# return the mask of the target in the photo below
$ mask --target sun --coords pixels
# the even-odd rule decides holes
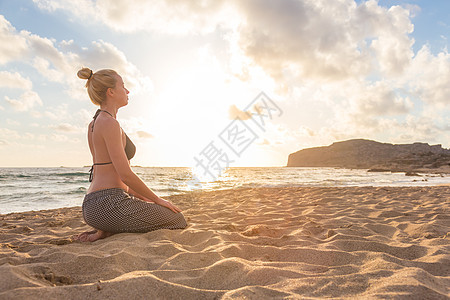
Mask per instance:
[[[266,84],[258,85],[258,89],[232,74],[226,64],[207,47],[199,48],[194,60],[178,66],[176,70],[155,86],[151,107],[142,107],[142,111],[148,110],[152,117],[144,125],[143,131],[151,133],[154,137],[152,147],[148,146],[146,151],[153,154],[145,159],[158,160],[158,165],[165,166],[182,166],[195,167],[194,157],[199,153],[212,141],[217,138],[221,131],[231,122],[230,115],[230,107],[236,107],[241,110],[248,105]],[[202,170],[198,170],[194,173],[204,182],[209,182],[208,176],[202,176]],[[155,165],[155,163],[144,162],[143,165]]]

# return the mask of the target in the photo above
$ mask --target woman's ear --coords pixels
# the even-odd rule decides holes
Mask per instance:
[[[108,88],[106,92],[107,95],[109,96],[113,96],[114,92],[115,91],[111,88]]]

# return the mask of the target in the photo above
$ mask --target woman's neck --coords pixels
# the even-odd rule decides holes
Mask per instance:
[[[109,114],[115,118],[116,118],[118,110],[119,109],[107,106],[100,106],[100,110],[108,112]]]

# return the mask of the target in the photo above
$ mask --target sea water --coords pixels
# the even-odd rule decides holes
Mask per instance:
[[[154,192],[160,197],[199,190],[208,191],[244,187],[277,187],[324,186],[328,187],[357,186],[430,186],[450,183],[450,176],[431,174],[420,174],[420,176],[407,176],[403,173],[379,172],[370,172],[366,170],[334,168],[266,167],[235,167],[227,169],[216,181],[200,182],[189,167],[133,167],[133,169]],[[89,186],[88,175],[89,167],[74,168],[61,167],[59,168],[0,168],[0,214],[25,211],[77,206],[81,205],[85,194]]]

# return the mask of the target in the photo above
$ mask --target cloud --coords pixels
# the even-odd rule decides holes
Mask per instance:
[[[262,67],[275,79],[282,80],[286,73],[294,74],[300,79],[340,80],[353,77],[367,76],[373,69],[374,61],[379,61],[379,71],[389,73],[399,73],[404,69],[412,55],[410,48],[413,42],[408,35],[413,29],[407,10],[398,6],[387,9],[377,5],[377,1],[368,1],[358,5],[353,1],[306,1],[290,0],[282,1],[260,0],[248,0],[246,1],[236,1],[239,10],[245,15],[246,19],[239,28],[239,43],[246,56]]]
[[[61,132],[72,133],[77,133],[85,131],[81,128],[68,123],[61,123],[61,124],[49,126],[52,128],[56,130]]]
[[[425,103],[438,105],[440,107],[444,107],[450,103],[450,54],[446,51],[441,52],[437,55],[432,55],[429,46],[425,45],[418,52],[414,58],[412,63],[408,71],[408,75],[405,79],[407,88],[415,93],[413,94],[425,102]]]
[[[57,106],[48,107],[44,113],[42,114],[47,118],[49,118],[53,120],[67,120],[69,117],[68,104],[66,103],[64,103]]]
[[[301,136],[312,137],[316,135],[316,133],[310,128],[306,126],[302,126],[304,125],[300,126],[300,127],[298,131]]]
[[[26,91],[20,95],[18,99],[13,99],[7,96],[4,96],[5,101],[17,111],[26,111],[37,105],[42,106],[42,102],[38,94],[32,90],[32,83],[29,79],[25,78],[18,72],[0,71],[0,87],[8,88],[21,89]],[[8,63],[15,60],[20,60],[27,56],[28,51],[29,51],[26,38],[23,36],[27,34],[25,31],[17,32],[13,26],[6,20],[4,16],[0,15],[0,40],[7,41],[0,44],[0,65]],[[4,110],[4,108],[0,106],[0,110]]]
[[[366,30],[361,31],[358,39],[371,40],[370,49],[373,54],[373,58],[379,63],[373,67],[379,68],[380,73],[386,75],[397,75],[402,74],[411,61],[413,54],[412,47],[414,40],[409,35],[415,30],[410,17],[416,11],[416,7],[408,6],[403,7],[399,6],[394,6],[387,8],[378,5],[378,2],[372,0],[361,4],[355,10],[355,23],[351,25],[361,24],[361,28],[366,28]]]
[[[70,140],[68,136],[61,134],[53,134],[49,137],[53,140],[57,142],[69,142]]]
[[[16,126],[20,126],[21,123],[16,120],[8,119],[6,119],[6,123],[11,126],[18,127]]]
[[[229,109],[229,119],[233,120],[237,118],[238,118],[242,120],[247,120],[252,118],[252,115],[249,113],[241,110],[236,107],[236,105],[231,105]]]
[[[261,146],[267,145],[271,145],[271,143],[266,139],[265,138],[262,142],[256,143]]]
[[[103,0],[91,1],[85,0],[81,1],[75,0],[58,1],[52,0],[32,0],[40,9],[52,12],[59,10],[70,14],[71,18],[75,17],[81,20],[85,23],[90,23],[94,20],[98,23],[103,24],[117,31],[128,32],[139,30],[151,31],[161,33],[183,34],[191,32],[209,32],[215,29],[218,22],[217,19],[226,20],[225,10],[221,9],[227,1],[219,0],[185,1],[175,0],[155,0],[150,2],[138,0],[117,0],[113,1]]]
[[[76,73],[82,67],[87,66],[94,70],[112,67],[122,75],[127,85],[133,93],[140,93],[151,90],[152,85],[150,79],[142,74],[136,66],[129,62],[124,53],[112,44],[101,40],[93,41],[89,47],[82,47],[71,41],[62,41],[58,43],[54,40],[24,31],[18,32],[4,17],[0,15],[0,39],[9,41],[0,45],[0,64],[17,61],[31,65],[47,80],[63,84],[67,87],[68,94],[74,98],[86,99],[86,93],[82,81],[77,78]],[[31,81],[20,76],[20,74],[3,71],[0,75],[0,79],[8,79],[3,85],[18,86],[22,84],[22,88],[31,89]],[[17,107],[19,103],[12,101],[8,101]],[[2,49],[8,47],[14,50]],[[49,5],[52,1],[46,1]],[[26,105],[21,108],[30,107]],[[6,44],[12,46],[4,46]]]
[[[155,137],[151,134],[145,131],[140,130],[135,133],[137,134],[139,138],[150,139],[148,138],[153,138]]]
[[[6,20],[4,16],[0,15],[0,40],[3,41],[0,45],[0,65],[8,62],[12,60],[19,59],[27,52],[27,46],[26,39],[17,33],[14,27]]]
[[[407,67],[413,55],[411,48],[414,41],[408,35],[414,30],[410,18],[410,11],[417,11],[416,7],[393,6],[389,9],[378,5],[377,1],[372,0],[357,4],[354,0],[332,1],[322,0],[312,1],[290,0],[279,1],[265,0],[220,1],[216,0],[191,1],[159,0],[150,3],[138,0],[96,1],[77,1],[33,0],[38,7],[51,12],[60,11],[68,12],[80,20],[100,23],[120,31],[132,31],[141,30],[162,33],[179,33],[186,34],[210,32],[219,28],[227,33],[225,38],[228,42],[237,44],[239,50],[248,60],[240,60],[259,66],[280,83],[289,76],[302,80],[318,79],[323,80],[341,80],[355,76],[362,77],[369,75],[375,70],[381,74],[398,75]],[[243,65],[241,71],[235,74],[244,78],[250,78],[249,69]],[[69,41],[63,46],[74,49]],[[103,48],[108,48],[108,44],[101,41]],[[230,50],[236,45],[230,44]],[[102,60],[107,55],[97,58]]]
[[[385,133],[395,138],[413,136],[412,128],[417,131],[417,136],[435,136],[444,131],[433,119],[446,112],[442,109],[430,115],[425,114],[434,107],[446,108],[450,101],[450,56],[445,49],[434,55],[428,46],[423,46],[415,55],[413,51],[414,40],[411,35],[414,29],[413,18],[421,11],[417,5],[408,5],[386,7],[373,0],[366,1],[290,0],[278,1],[266,0],[194,1],[156,0],[150,3],[138,0],[118,0],[113,3],[107,1],[69,0],[63,2],[54,0],[33,0],[39,8],[53,12],[60,11],[67,14],[72,21],[105,26],[123,32],[146,31],[159,34],[176,34],[193,35],[211,33],[226,41],[227,64],[225,71],[249,83],[256,82],[264,88],[272,85],[261,82],[261,78],[270,78],[281,94],[290,101],[305,104],[313,103],[318,108],[317,115],[322,115],[322,127],[305,124],[297,135],[304,138],[317,139],[339,139],[358,136],[373,137]],[[35,67],[57,80],[67,81],[77,71],[70,68],[72,62],[81,62],[94,67],[116,61],[120,69],[137,87],[150,85],[149,79],[141,75],[137,67],[129,63],[124,54],[112,44],[99,40],[84,48],[71,41],[57,42],[21,32],[15,42],[20,50],[24,39],[38,54],[31,61]],[[85,97],[85,91],[76,79],[68,83],[72,97]],[[230,119],[245,114],[235,106],[229,109]],[[9,23],[1,27],[0,34],[9,35],[14,31]],[[407,114],[414,114],[413,119],[408,119]],[[3,57],[13,57],[12,53]]]
[[[294,101],[301,103],[312,102],[326,104],[324,108],[330,112],[322,123],[323,128],[314,128],[314,135],[310,135],[302,128],[298,134],[303,139],[329,139],[328,143],[340,138],[389,136],[393,139],[417,134],[417,138],[445,136],[443,130],[434,122],[439,112],[431,117],[421,116],[430,104],[444,107],[450,103],[450,57],[446,50],[434,56],[425,45],[415,56],[413,51],[414,39],[410,36],[414,29],[411,18],[421,10],[416,6],[394,6],[387,8],[379,5],[377,1],[368,1],[358,4],[354,1],[305,1],[291,0],[281,1],[259,0],[235,1],[237,7],[244,19],[228,41],[238,46],[232,48],[246,80],[251,80],[261,67],[282,88],[278,90]],[[414,119],[406,119],[411,114],[415,114]]]
[[[294,136],[294,140],[301,141],[311,146],[325,144],[329,144],[337,140],[344,140],[354,138],[367,138],[386,142],[401,143],[410,143],[418,141],[423,141],[445,143],[450,137],[447,130],[443,124],[448,124],[448,120],[440,120],[433,115],[427,116],[420,115],[416,116],[409,114],[405,115],[401,118],[395,118],[391,116],[371,114],[365,114],[360,111],[356,111],[352,109],[346,110],[342,108],[337,110],[334,118],[330,118],[322,127],[314,130],[315,135],[309,136],[302,125],[300,129],[290,132]]]
[[[340,80],[357,77],[362,78],[373,74],[390,75],[400,75],[410,63],[413,56],[411,47],[414,41],[409,35],[414,29],[410,18],[421,9],[416,6],[393,6],[389,8],[380,6],[377,1],[371,0],[357,4],[354,0],[332,1],[322,0],[312,1],[290,0],[281,1],[263,0],[221,1],[215,0],[192,1],[158,0],[151,3],[142,0],[93,1],[85,0],[81,1],[69,0],[63,2],[52,0],[33,0],[40,9],[52,12],[61,11],[70,13],[70,17],[86,22],[100,23],[119,31],[133,31],[140,30],[161,33],[179,33],[186,34],[210,32],[218,28],[226,32],[225,39],[230,43],[229,48],[240,52],[245,58],[234,58],[240,61],[240,71],[234,74],[243,78],[250,78],[249,70],[250,64],[259,66],[281,84],[289,77],[295,78],[297,82],[308,80]],[[61,41],[60,48],[80,55],[90,66],[100,61],[110,66],[111,57],[125,62],[123,54],[110,44],[100,41],[94,42],[88,50],[84,51],[75,45],[73,41]],[[35,47],[50,53],[51,48],[48,40],[35,41]],[[34,63],[43,69],[48,70],[44,61],[37,59]],[[121,70],[132,74],[131,78],[138,78],[132,68],[124,68]],[[58,53],[53,53],[51,63],[58,65],[54,60],[60,60]]]
[[[353,93],[349,96],[353,112],[365,116],[377,116],[400,115],[409,113],[413,107],[412,101],[407,97],[402,97],[396,92],[395,88],[390,87],[386,82],[377,82],[373,84],[364,84],[359,86],[355,85],[353,89]]]
[[[113,67],[119,74],[123,76],[126,84],[132,94],[137,94],[152,90],[152,83],[149,77],[143,76],[138,68],[133,64],[129,62],[124,53],[112,44],[101,40],[91,42],[91,47],[87,48],[81,48],[76,52],[77,54],[78,65],[82,63],[88,66],[95,71],[99,69]]]
[[[12,88],[21,89],[31,90],[32,88],[32,82],[28,79],[24,78],[17,72],[0,71],[0,87]]]
[[[5,128],[0,128],[0,139],[6,140],[7,141],[19,139],[20,137],[19,133],[17,131]]]
[[[20,96],[19,99],[11,99],[7,96],[5,96],[5,98],[6,102],[10,104],[16,111],[26,111],[32,108],[37,105],[41,106],[43,105],[42,101],[37,93],[32,91],[27,91]]]
[[[92,112],[89,111],[85,109],[80,109],[82,110],[77,111],[75,115],[75,116],[79,121],[80,119],[80,124],[82,124],[86,126],[93,120],[93,116]]]
[[[55,45],[51,40],[30,35],[35,56],[32,62],[33,66],[46,78],[51,81],[66,84],[68,87],[68,94],[74,98],[86,99],[86,91],[81,82],[76,76],[76,72],[82,67],[86,66],[95,71],[106,68],[114,68],[119,74],[123,76],[125,82],[132,93],[137,94],[153,89],[151,81],[148,77],[142,75],[138,68],[127,60],[125,54],[112,44],[100,40],[91,42],[90,47],[81,47],[77,45],[72,41],[62,41],[59,45]]]

